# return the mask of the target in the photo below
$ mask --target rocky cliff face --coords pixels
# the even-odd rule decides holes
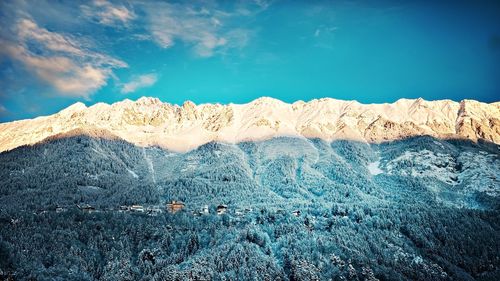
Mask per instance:
[[[176,151],[186,151],[211,141],[234,143],[243,141],[268,139],[279,136],[290,136],[323,139],[329,141],[337,139],[356,140],[366,142],[381,142],[422,135],[428,135],[439,138],[461,138],[476,141],[481,139],[500,144],[500,102],[488,104],[470,100],[456,102],[449,100],[432,101],[401,99],[391,104],[361,104],[355,101],[345,101],[326,98],[307,102],[300,101],[290,104],[264,96],[247,104],[206,104],[196,105],[188,100],[181,106],[161,102],[160,99],[143,97],[135,101],[126,100],[112,104],[99,103],[89,107],[81,103],[77,103],[54,115],[0,124],[0,151],[6,151],[22,145],[37,143],[47,138],[69,133],[76,130],[97,135],[101,132],[107,136],[112,135],[141,146],[157,145]]]

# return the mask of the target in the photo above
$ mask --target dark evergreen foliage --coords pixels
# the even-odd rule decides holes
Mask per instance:
[[[450,155],[453,163],[437,164],[458,171],[467,167],[458,156],[464,151],[478,153],[483,150],[492,155],[490,165],[498,163],[498,151],[490,144],[451,141],[447,142],[424,137],[371,146],[347,141],[328,143],[323,141],[280,138],[262,142],[233,145],[210,143],[185,154],[172,153],[158,148],[140,148],[125,142],[96,139],[80,136],[20,148],[0,154],[0,279],[45,280],[500,280],[500,206],[498,197],[486,192],[467,190],[465,185],[451,185],[431,178],[385,173],[372,176],[366,166],[381,156],[385,162],[395,159],[406,151],[426,150]],[[164,211],[157,215],[119,210],[119,205],[160,206]],[[172,215],[163,208],[169,200],[182,200],[187,206],[181,211]],[[217,215],[215,211],[219,203],[228,205],[227,214]],[[415,163],[402,161],[396,169],[406,169]],[[201,214],[204,204],[209,206],[210,214]],[[92,206],[96,211],[85,211],[84,205]],[[489,178],[497,191],[499,182]]]

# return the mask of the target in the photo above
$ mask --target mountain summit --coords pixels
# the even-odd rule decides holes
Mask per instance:
[[[456,138],[476,141],[480,139],[500,144],[500,102],[488,104],[472,100],[465,100],[458,102],[448,100],[426,101],[422,99],[401,99],[391,104],[362,104],[356,101],[347,101],[324,98],[308,102],[300,101],[289,104],[273,98],[263,97],[246,104],[204,104],[196,105],[188,100],[181,106],[164,103],[157,98],[143,97],[136,101],[126,100],[111,104],[99,103],[89,107],[81,103],[74,104],[54,115],[0,124],[0,151],[6,151],[24,145],[37,143],[47,138],[75,131],[105,132],[135,144],[143,146],[157,145],[175,151],[186,151],[211,141],[232,143],[263,140],[279,136],[318,138],[329,141],[343,139],[377,143],[422,135],[428,135],[442,139]]]

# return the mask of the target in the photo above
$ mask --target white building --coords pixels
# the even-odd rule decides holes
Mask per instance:
[[[226,205],[220,204],[222,205],[217,206],[217,214],[220,215],[225,214],[228,209],[227,205]]]

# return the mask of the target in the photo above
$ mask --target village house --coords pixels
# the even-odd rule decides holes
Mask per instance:
[[[144,207],[140,205],[133,205],[130,207],[130,211],[137,212],[144,212]]]
[[[225,214],[228,209],[227,205],[226,205],[220,204],[222,205],[217,206],[216,212],[217,210],[217,215],[220,215]]]
[[[20,220],[18,219],[11,218],[10,224],[11,223],[13,225],[17,225],[18,224]]]
[[[174,201],[172,201],[166,205],[168,213],[175,213],[181,210],[185,207],[185,204],[183,202],[179,201],[172,200]]]
[[[156,207],[152,207],[146,208],[146,210],[147,214],[151,216],[156,216],[162,212],[160,208],[155,206]]]
[[[193,211],[193,215],[198,216],[206,215],[209,214],[209,209],[208,205],[204,205],[204,207],[202,209]]]
[[[78,208],[86,212],[90,212],[89,213],[97,211],[96,210],[96,208],[88,204],[84,204],[80,205],[77,205]]]
[[[48,212],[47,210],[38,210],[32,214],[36,214],[34,215],[40,215],[44,214]]]

